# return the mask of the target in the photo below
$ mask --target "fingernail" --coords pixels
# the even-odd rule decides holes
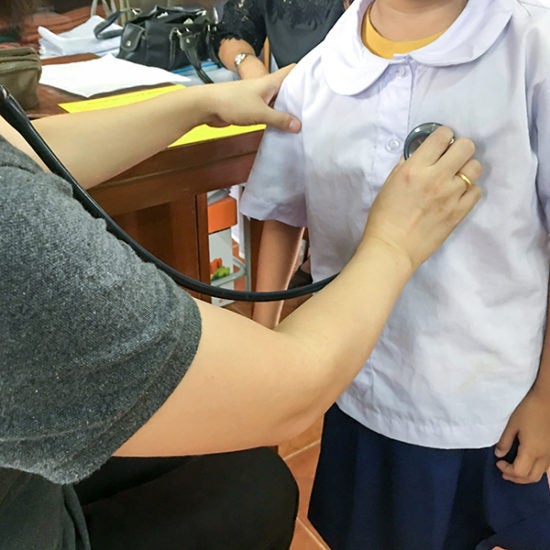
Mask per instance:
[[[290,131],[298,131],[300,127],[300,123],[297,120],[293,119],[290,122],[288,127]]]
[[[501,457],[505,456],[506,453],[502,450],[496,447],[494,453],[496,457]]]

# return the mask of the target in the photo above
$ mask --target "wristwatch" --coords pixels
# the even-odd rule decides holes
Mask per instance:
[[[240,64],[244,61],[245,58],[253,54],[249,53],[246,53],[242,52],[243,53],[239,53],[235,56],[234,63],[235,71],[238,72],[238,68]]]

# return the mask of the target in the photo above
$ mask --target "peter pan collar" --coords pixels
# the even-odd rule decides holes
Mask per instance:
[[[363,17],[372,0],[356,0],[329,33],[322,45],[321,59],[324,75],[329,86],[335,93],[343,95],[354,95],[367,89],[379,78],[389,65],[403,62],[404,59],[411,59],[420,64],[436,67],[446,67],[470,62],[480,57],[495,43],[509,22],[514,10],[514,0],[470,0],[456,21],[437,40],[422,48],[403,55],[397,55],[392,59],[384,59],[370,52],[363,44],[361,38],[361,28]]]

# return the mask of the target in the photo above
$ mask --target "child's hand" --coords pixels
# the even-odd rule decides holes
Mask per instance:
[[[495,455],[499,458],[505,457],[517,437],[519,444],[517,455],[513,462],[509,463],[504,460],[499,460],[496,465],[503,475],[503,479],[522,484],[538,482],[550,467],[550,400],[547,393],[541,392],[535,385],[514,411],[495,449]]]

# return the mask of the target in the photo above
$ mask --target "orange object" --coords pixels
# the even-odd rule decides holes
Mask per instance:
[[[222,199],[208,206],[208,232],[213,233],[231,227],[237,223],[237,209],[236,200],[229,196],[227,196]]]
[[[223,266],[222,258],[216,258],[210,262],[210,275],[212,276],[216,271],[218,269]]]

